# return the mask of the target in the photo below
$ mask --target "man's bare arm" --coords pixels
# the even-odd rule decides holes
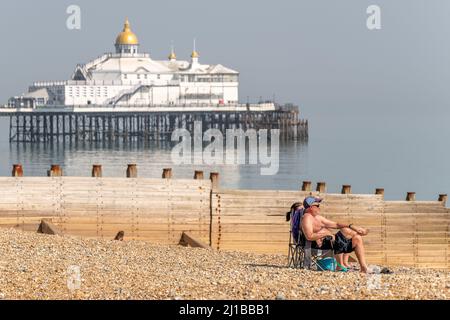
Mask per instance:
[[[347,227],[349,227],[349,224],[347,224],[336,222],[333,221],[325,218],[326,217],[320,216],[318,217],[322,223],[324,227],[334,229],[339,229]]]
[[[364,228],[357,226],[353,224],[346,224],[332,221],[323,217],[324,216],[320,216],[318,217],[323,225],[327,228],[336,229],[349,228],[354,231],[360,235],[364,235],[363,236],[368,234],[368,230]]]
[[[323,238],[327,236],[332,234],[328,229],[324,228],[317,232],[314,232],[313,228],[313,224],[312,220],[308,217],[305,216],[302,221],[302,229],[305,236],[307,240],[311,241],[315,241]]]

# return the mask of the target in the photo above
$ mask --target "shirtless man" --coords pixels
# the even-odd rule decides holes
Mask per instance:
[[[360,270],[363,274],[367,272],[367,266],[365,258],[364,246],[362,236],[369,234],[367,229],[353,225],[343,224],[329,220],[320,215],[320,202],[310,200],[309,208],[307,208],[303,216],[301,226],[306,239],[312,242],[312,248],[321,249],[333,249],[339,264],[344,265],[344,254],[348,254],[353,251],[355,251],[360,266]],[[338,229],[340,230],[334,235],[330,229]],[[329,236],[331,236],[332,240],[324,239]]]

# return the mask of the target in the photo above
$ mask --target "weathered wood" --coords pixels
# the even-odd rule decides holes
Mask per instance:
[[[119,231],[116,235],[114,239],[114,240],[119,241],[123,241],[124,239],[124,233],[125,235],[124,231]]]
[[[18,227],[24,230],[44,219],[52,219],[53,224],[65,233],[84,237],[113,239],[119,229],[127,233],[127,238],[167,244],[178,244],[183,231],[200,241],[220,250],[240,250],[267,253],[285,253],[289,234],[289,224],[285,222],[284,215],[292,203],[301,200],[309,194],[317,195],[317,191],[243,190],[212,189],[213,181],[188,179],[112,178],[93,179],[89,177],[62,177],[55,179],[36,177],[0,177],[0,184],[3,188],[0,204],[0,227]],[[439,201],[385,201],[382,195],[338,194],[321,193],[323,200],[321,210],[323,215],[334,220],[358,224],[370,229],[371,233],[365,239],[368,263],[399,264],[417,266],[450,268],[448,248],[450,211]],[[433,253],[438,257],[432,262]]]
[[[42,219],[38,229],[37,232],[40,233],[52,235],[61,235],[63,234],[61,230],[55,225],[53,224],[51,220],[43,219]]]
[[[312,184],[311,181],[303,181],[301,190],[304,191],[310,191],[312,190],[311,187]]]
[[[63,174],[63,172],[60,166],[58,165],[51,165],[51,168],[47,172],[48,177],[61,177]]]
[[[398,264],[404,262],[391,255],[394,251],[383,249],[390,245],[399,246],[399,239],[408,243],[400,252],[407,251],[413,265],[424,265],[419,258],[415,256],[413,243],[421,244],[436,243],[446,246],[445,240],[448,236],[448,214],[443,223],[443,233],[439,235],[438,230],[431,231],[435,238],[430,238],[430,233],[420,233],[420,226],[424,227],[430,218],[425,215],[420,211],[426,210],[433,214],[445,209],[440,202],[415,202],[413,207],[410,202],[403,201],[392,203],[383,201],[382,194],[371,197],[356,195],[347,195],[339,197],[335,195],[323,194],[324,198],[334,203],[330,205],[326,200],[321,204],[322,212],[325,216],[334,218],[339,221],[351,221],[358,224],[362,224],[371,230],[371,234],[365,238],[367,255],[368,259],[372,263],[386,263],[386,257],[391,257],[389,263]],[[288,239],[288,234],[283,232],[282,224],[276,221],[276,217],[269,217],[264,215],[280,212],[282,206],[279,200],[287,195],[292,196],[288,203],[299,197],[289,192],[271,192],[249,191],[241,192],[237,191],[221,190],[220,213],[213,213],[213,244],[223,250],[249,250],[257,252],[281,252],[284,247],[283,238]],[[388,218],[384,212],[386,206],[392,209],[398,207],[410,217],[412,212],[414,215],[409,238],[405,238],[405,218],[401,217],[397,220],[382,220]],[[390,231],[393,226],[404,232],[395,235]],[[427,267],[442,266],[440,263],[426,265]],[[430,222],[431,228],[436,222]],[[279,242],[279,250],[275,244]],[[266,248],[259,244],[267,244]],[[421,222],[414,220],[420,218]],[[449,266],[444,263],[444,268]],[[283,219],[279,214],[279,220]],[[379,216],[372,218],[374,214]],[[398,215],[394,212],[394,217]],[[220,216],[220,221],[216,219]]]
[[[440,202],[444,202],[443,203],[445,207],[446,202],[448,198],[447,194],[440,194],[438,198],[439,203]]]
[[[211,172],[210,174],[211,186],[212,190],[217,190],[219,187],[219,173],[215,172]]]
[[[341,193],[344,194],[350,194],[351,192],[351,186],[349,185],[344,185],[343,184]]]
[[[102,166],[100,165],[93,165],[92,170],[92,177],[102,177]]]
[[[318,182],[317,184],[316,191],[320,193],[325,193],[326,191],[326,183],[324,182]]]
[[[200,180],[204,179],[204,175],[203,171],[196,170],[194,173],[194,179],[199,180]]]
[[[126,177],[129,178],[137,178],[138,174],[137,173],[137,165],[135,164],[128,164],[126,173]]]
[[[12,170],[12,177],[23,177],[23,168],[21,164],[14,164]]]
[[[185,246],[197,247],[200,248],[209,249],[212,248],[201,241],[195,238],[190,234],[186,232],[183,232],[181,236],[179,244]]]
[[[416,195],[416,193],[414,192],[407,192],[406,201],[415,201]]]
[[[172,168],[165,168],[163,169],[162,178],[165,179],[171,179],[172,177]]]
[[[200,117],[198,111],[190,110],[178,111],[161,113],[159,112],[140,111],[137,115],[135,111],[125,112],[87,113],[63,111],[52,111],[51,115],[43,113],[12,111],[10,115],[9,138],[10,142],[27,142],[31,143],[63,140],[64,141],[112,142],[120,140],[127,141],[170,141],[170,134],[174,129],[184,127],[191,131],[195,121],[201,120],[204,130],[214,127],[224,130],[232,125],[245,130],[250,128],[265,129],[280,129],[280,138],[290,140],[299,140],[306,141],[308,137],[308,120],[299,120],[299,111],[297,106],[277,106],[276,111],[261,111],[257,106],[248,106],[248,108],[233,111],[229,110],[203,110]]]

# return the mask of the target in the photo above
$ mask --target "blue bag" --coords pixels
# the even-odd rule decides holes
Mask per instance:
[[[317,270],[320,271],[336,271],[337,263],[336,259],[331,257],[326,257],[319,260],[317,260]]]

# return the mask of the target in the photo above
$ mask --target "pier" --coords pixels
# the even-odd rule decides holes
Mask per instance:
[[[204,131],[213,128],[220,129],[223,133],[227,129],[241,129],[245,131],[249,129],[280,129],[280,139],[287,140],[308,140],[308,120],[300,119],[298,107],[289,105],[269,107],[263,104],[255,105],[246,104],[233,107],[226,106],[213,108],[200,106],[196,107],[171,106],[159,107],[113,107],[56,108],[20,109],[0,108],[0,116],[10,117],[9,136],[9,142],[37,143],[42,142],[77,142],[152,141],[170,140],[171,134],[175,129],[183,128],[193,132],[194,122],[200,121]]]
[[[285,214],[294,202],[301,201],[310,194],[324,198],[321,207],[323,216],[342,222],[354,223],[369,228],[369,235],[364,238],[368,263],[372,264],[397,265],[430,268],[450,269],[450,209],[446,207],[447,195],[441,194],[431,201],[417,201],[414,192],[405,192],[405,198],[397,201],[384,200],[384,188],[375,188],[373,194],[355,194],[350,185],[343,185],[341,190],[330,192],[325,182],[317,182],[315,189],[311,181],[299,181],[299,190],[233,190],[220,188],[220,175],[216,172],[194,171],[191,179],[177,179],[170,168],[163,168],[161,176],[153,178],[143,178],[139,176],[139,165],[131,164],[123,169],[123,177],[103,177],[101,164],[95,164],[87,177],[66,177],[61,167],[57,165],[50,166],[46,177],[26,177],[26,169],[19,165],[13,166],[12,177],[0,177],[0,184],[3,195],[0,199],[0,227],[13,227],[21,230],[36,232],[43,220],[54,225],[59,233],[90,238],[114,239],[118,232],[123,231],[125,241],[133,239],[165,244],[191,243],[216,250],[288,254],[289,224],[285,219]]]

